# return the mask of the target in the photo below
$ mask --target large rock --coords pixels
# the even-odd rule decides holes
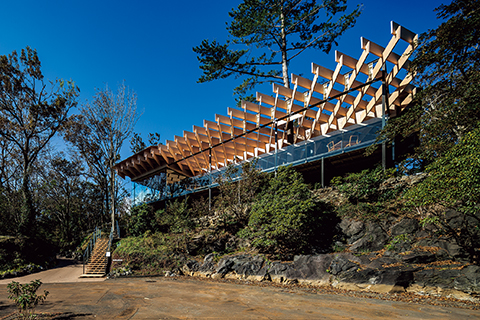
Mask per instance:
[[[321,254],[317,255],[299,255],[294,257],[293,268],[289,270],[286,274],[287,277],[291,279],[309,280],[324,281],[328,281],[330,276],[329,272],[330,266],[334,256],[329,254]]]
[[[475,266],[471,265],[463,269],[455,279],[453,283],[455,289],[465,292],[469,294],[480,294],[480,266]]]
[[[330,267],[329,272],[334,275],[337,275],[343,272],[346,272],[353,269],[358,269],[359,265],[351,260],[347,257],[343,255],[337,254],[330,264]]]
[[[292,262],[284,262],[274,261],[268,263],[265,270],[266,274],[265,279],[270,280],[274,282],[282,283],[287,281],[287,279],[295,279],[294,275],[296,271]]]
[[[376,292],[386,292],[390,293],[399,292],[404,292],[406,288],[410,286],[414,279],[413,275],[414,271],[413,269],[404,269],[397,267],[388,268],[377,270],[368,268],[362,269],[351,269],[341,274],[338,278],[338,287],[345,287],[345,283],[355,284],[359,289],[367,289]]]
[[[339,226],[346,238],[348,244],[352,244],[354,242],[358,240],[365,235],[365,226],[363,222],[351,219],[344,219],[340,222]]]
[[[391,235],[394,236],[405,235],[410,236],[410,237],[416,233],[419,228],[418,220],[414,219],[402,219],[391,227]]]
[[[378,223],[370,222],[367,225],[365,235],[361,238],[353,243],[350,249],[351,251],[364,252],[368,252],[380,250],[384,248],[387,243],[388,239],[388,235]]]
[[[215,272],[212,276],[214,278],[222,278],[228,275],[228,277],[245,279],[250,278],[255,278],[255,280],[261,280],[265,277],[266,271],[263,267],[265,262],[264,258],[260,256],[255,256],[245,254],[241,255],[229,256],[222,258],[218,263]]]

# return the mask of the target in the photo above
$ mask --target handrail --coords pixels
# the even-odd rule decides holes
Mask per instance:
[[[95,246],[96,241],[101,237],[101,229],[97,227],[95,227],[95,230],[94,230],[87,246],[84,252],[83,257],[83,274],[85,274],[85,266],[93,251]]]

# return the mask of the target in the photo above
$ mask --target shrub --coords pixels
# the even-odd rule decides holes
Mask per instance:
[[[480,219],[480,127],[466,134],[461,140],[449,150],[426,167],[426,178],[405,193],[405,197],[416,209],[424,223],[433,222],[442,231],[455,239],[457,243],[467,251],[472,262],[479,263],[480,257]],[[459,213],[454,224],[451,218],[446,217],[447,208],[453,208]]]
[[[172,234],[152,233],[148,231],[141,236],[135,237],[128,237],[121,240],[120,245],[114,250],[113,257],[123,259],[122,266],[113,265],[111,269],[116,269],[120,267],[130,268],[136,274],[159,274],[163,271],[175,268],[180,267],[183,255],[188,251],[186,249],[189,238],[186,234]]]
[[[216,198],[214,208],[215,212],[219,214],[222,219],[224,228],[229,229],[235,232],[240,228],[244,226],[248,220],[252,204],[263,185],[265,180],[265,175],[256,168],[256,161],[242,163],[242,167],[231,165],[227,168],[223,176],[216,181],[219,183],[219,194]]]
[[[394,168],[384,170],[380,167],[378,167],[373,170],[364,170],[358,173],[350,173],[343,178],[336,177],[332,179],[332,184],[336,185],[339,191],[341,191],[351,203],[366,202],[371,202],[387,198],[383,196],[382,192],[379,192],[380,185],[386,180],[394,176],[396,169]]]
[[[381,220],[393,214],[399,212],[401,202],[399,198],[405,190],[404,185],[400,185],[392,187],[381,188],[381,186],[386,180],[395,176],[396,172],[396,168],[392,168],[384,170],[379,166],[373,170],[364,170],[358,173],[351,173],[342,178],[338,177],[332,178],[332,183],[343,195],[346,200],[337,209],[340,216],[363,220]]]
[[[37,295],[36,293],[42,283],[39,279],[31,281],[29,284],[21,284],[17,282],[13,281],[7,286],[8,292],[9,294],[8,298],[14,301],[17,306],[21,319],[33,319],[36,317],[34,314],[35,307],[46,299],[49,293],[48,291],[44,291],[44,295]]]
[[[320,220],[318,206],[311,192],[300,174],[290,167],[279,167],[277,176],[270,179],[266,188],[259,196],[253,205],[247,228],[241,231],[240,235],[253,239],[251,244],[262,252],[274,254],[283,259],[291,258],[293,254],[304,252],[308,248],[309,244],[317,229]]]
[[[175,201],[167,203],[166,210],[160,210],[155,213],[156,219],[158,223],[162,228],[162,230],[167,231],[173,233],[178,233],[190,230],[195,227],[195,223],[192,217],[194,214],[194,212],[188,208],[188,199],[181,200],[175,199]]]
[[[141,204],[143,205],[135,206],[132,210],[130,215],[127,219],[127,226],[129,234],[133,236],[139,236],[144,234],[148,230],[155,231],[156,227],[156,222],[154,210],[150,205],[146,204]]]

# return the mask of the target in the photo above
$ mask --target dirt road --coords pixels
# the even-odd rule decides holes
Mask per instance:
[[[99,282],[51,283],[42,286],[41,290],[48,290],[50,294],[45,304],[38,307],[37,312],[62,313],[64,319],[164,319],[184,318],[199,319],[320,319],[436,319],[480,319],[480,311],[466,309],[434,306],[401,302],[349,297],[340,295],[322,294],[303,292],[291,292],[288,288],[251,286],[228,283],[201,281],[185,278],[124,278]],[[6,285],[2,284],[0,288],[0,318],[14,312],[14,306],[7,300]]]

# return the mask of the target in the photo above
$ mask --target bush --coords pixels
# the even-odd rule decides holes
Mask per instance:
[[[373,170],[368,169],[357,173],[351,173],[343,177],[337,177],[333,178],[331,183],[341,192],[346,200],[338,206],[338,212],[340,216],[358,219],[363,221],[370,220],[381,220],[393,214],[399,213],[401,201],[399,199],[405,190],[403,185],[381,188],[382,184],[397,173],[396,168],[385,169],[378,167]]]
[[[14,301],[17,306],[21,319],[35,319],[36,317],[34,313],[35,308],[39,303],[45,301],[49,293],[48,291],[44,291],[44,295],[37,295],[36,293],[42,283],[39,279],[33,280],[28,284],[21,284],[17,282],[13,281],[7,286],[8,292],[9,294],[8,298]]]
[[[389,178],[393,177],[397,168],[393,168],[384,170],[380,167],[378,167],[373,170],[364,170],[358,173],[351,173],[345,176],[344,178],[336,177],[332,179],[332,184],[336,186],[347,198],[351,203],[366,202],[372,202],[380,200],[386,200],[390,199],[395,195],[387,195],[379,191],[379,188],[382,183]]]
[[[229,230],[235,232],[246,224],[250,215],[251,207],[259,191],[264,184],[265,179],[265,175],[256,168],[256,161],[242,163],[242,167],[231,165],[227,168],[223,176],[217,181],[219,184],[218,188],[220,193],[215,200],[214,210],[222,219],[224,228]]]
[[[480,263],[480,260],[480,216],[480,127],[471,132],[467,133],[459,142],[432,163],[427,166],[425,179],[406,192],[405,197],[416,209],[424,223],[433,222],[442,231],[456,240],[457,244],[464,248],[468,253],[472,262]],[[454,208],[458,213],[457,222],[453,223],[446,215],[446,208]]]
[[[128,233],[133,236],[139,236],[144,234],[147,230],[153,231],[157,228],[154,210],[150,205],[146,204],[141,204],[143,205],[136,206],[132,208],[130,215],[127,219],[127,225]]]
[[[280,258],[285,259],[291,258],[293,254],[302,253],[308,248],[320,224],[320,216],[319,207],[307,185],[305,184],[302,176],[290,167],[279,167],[277,176],[270,179],[266,188],[259,196],[253,205],[247,228],[241,231],[240,235],[250,238],[254,247],[258,248],[261,252],[273,254]]]
[[[189,237],[185,234],[172,234],[152,233],[148,231],[141,236],[135,237],[130,237],[122,239],[119,245],[115,250],[113,254],[114,258],[119,258],[123,259],[121,267],[130,269],[137,274],[159,274],[163,271],[170,270],[181,266],[182,257],[186,254],[186,249]],[[111,269],[115,269],[119,266],[113,265]]]
[[[162,230],[163,231],[174,233],[180,233],[186,231],[191,230],[195,227],[195,223],[193,219],[195,212],[188,208],[188,199],[181,200],[175,199],[175,201],[167,203],[167,206],[165,210],[160,210],[155,213],[156,219]]]

